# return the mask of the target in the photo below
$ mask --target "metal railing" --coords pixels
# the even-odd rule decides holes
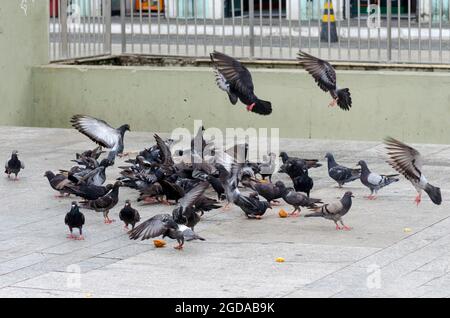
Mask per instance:
[[[449,0],[332,0],[333,13],[326,9],[329,0],[155,0],[149,2],[145,0],[59,0],[58,16],[53,15],[50,19],[50,51],[52,59],[123,53],[169,55],[207,57],[210,51],[217,50],[238,57],[274,59],[294,59],[299,48],[326,59],[348,61],[427,63],[450,63],[450,11]],[[111,17],[112,2],[120,15]],[[81,13],[74,15],[73,9],[81,6]],[[88,9],[81,4],[89,3]]]

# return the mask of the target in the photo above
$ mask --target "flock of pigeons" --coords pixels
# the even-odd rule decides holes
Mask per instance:
[[[154,134],[155,144],[138,152],[137,157],[125,161],[128,165],[119,167],[121,171],[115,183],[105,185],[107,168],[114,165],[116,157],[130,156],[124,152],[124,135],[131,128],[127,124],[115,129],[102,120],[84,115],[74,115],[71,120],[72,126],[98,144],[97,148],[76,155],[73,161],[77,164],[68,170],[61,170],[56,174],[51,171],[44,173],[51,187],[62,196],[74,195],[83,199],[79,202],[73,201],[70,209],[65,218],[65,224],[69,227],[71,239],[84,239],[82,230],[85,219],[79,208],[89,209],[102,213],[106,224],[113,222],[109,217],[109,212],[118,204],[120,187],[127,187],[138,191],[137,201],[146,204],[158,204],[175,205],[171,214],[158,214],[141,223],[139,212],[131,206],[130,200],[126,200],[125,205],[118,214],[132,240],[144,240],[161,236],[177,240],[178,244],[175,248],[181,249],[186,240],[205,240],[193,231],[205,212],[221,208],[225,210],[232,204],[238,206],[249,219],[259,219],[281,199],[294,208],[290,216],[298,216],[303,206],[311,211],[306,217],[321,217],[334,221],[337,230],[351,230],[343,222],[342,217],[351,209],[353,193],[348,190],[339,201],[324,204],[322,200],[309,197],[314,184],[308,173],[309,169],[321,167],[318,159],[307,159],[291,157],[284,151],[279,154],[282,164],[278,172],[288,174],[293,186],[287,186],[281,181],[271,182],[277,165],[277,154],[269,153],[262,162],[251,162],[248,158],[248,144],[238,144],[226,150],[203,138],[203,126],[192,140],[190,149],[172,151],[175,141],[171,139],[164,140],[158,135]],[[232,104],[236,104],[238,99],[247,106],[247,110],[264,115],[272,113],[271,103],[255,97],[251,75],[247,68],[235,59],[219,52],[212,52],[211,56],[218,86],[227,93]],[[389,164],[412,183],[417,191],[415,202],[419,205],[423,189],[435,204],[442,204],[440,188],[430,185],[422,172],[422,157],[416,149],[390,137],[385,139]],[[332,153],[327,153],[328,174],[340,187],[358,179],[370,190],[369,200],[375,199],[379,190],[399,180],[398,175],[382,175],[371,171],[364,160],[358,161],[359,169],[338,165]],[[313,77],[321,89],[330,93],[333,99],[330,105],[336,105],[345,110],[349,110],[351,106],[350,92],[347,88],[339,89],[336,84],[336,75],[332,66],[327,62],[300,51],[299,61]],[[9,179],[13,173],[16,181],[24,164],[18,157],[18,152],[14,151],[4,167]],[[110,149],[108,154],[100,161],[104,148]],[[242,187],[250,189],[250,194],[241,192]],[[79,236],[72,234],[75,228],[79,229]]]

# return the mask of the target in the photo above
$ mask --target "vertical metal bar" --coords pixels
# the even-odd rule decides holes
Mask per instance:
[[[361,9],[360,1],[362,0],[358,0],[357,3],[357,7],[358,13],[357,11],[358,29],[358,60],[361,60],[361,31],[361,17],[360,13]],[[389,1],[391,0],[386,0]]]
[[[273,55],[273,46],[272,29],[272,0],[269,0],[269,17],[270,33],[269,37],[270,43],[269,45],[271,46],[269,48],[270,54],[271,59]]]
[[[180,15],[179,6],[179,2],[176,0],[175,7],[176,11],[175,15],[176,23],[176,54],[179,55],[179,13]]]
[[[338,58],[340,61],[341,57],[341,21],[343,17],[342,16],[341,4],[341,0],[337,0],[337,6],[336,10],[339,10],[335,12],[335,16],[337,20],[337,26],[338,44]],[[340,16],[336,13],[339,12],[340,14]]]
[[[250,58],[254,58],[255,54],[255,47],[254,28],[254,2],[253,0],[249,0],[249,36],[250,54]]]
[[[93,22],[93,37],[94,41],[93,46],[93,55],[97,55],[98,49],[98,32],[99,34],[98,27],[98,23],[96,13],[96,0],[94,0],[92,3],[92,7],[89,7],[89,13],[92,14]]]
[[[302,34],[302,30],[301,15],[302,11],[301,10],[301,0],[298,0],[298,19],[299,37],[299,41],[298,46],[299,44],[299,49],[302,49],[302,38],[301,40]]]
[[[322,57],[321,54],[321,17],[323,15],[319,13],[322,12],[320,6],[320,1],[317,1],[318,11],[318,56],[321,57]]]
[[[350,0],[346,0],[346,9],[347,27],[347,59],[350,60],[351,58],[351,49],[350,51],[351,44],[350,39],[351,41],[351,36],[350,21],[350,17],[351,13],[350,8]]]
[[[377,22],[377,37],[378,35],[377,44],[377,62],[381,62],[381,14],[380,9],[381,11],[380,2],[381,4],[380,0],[377,5],[378,5],[378,9]]]
[[[222,12],[222,51],[225,52],[225,12]],[[242,11],[241,14],[242,16]],[[241,31],[242,33],[242,30]]]
[[[312,40],[311,31],[311,22],[313,15],[313,3],[307,1],[306,4],[308,8],[311,8],[311,11],[309,15],[307,11],[308,23],[308,52],[311,53],[311,38]]]
[[[167,54],[170,55],[171,51],[170,32],[171,32],[170,27],[170,14],[169,1],[165,1],[165,7],[164,9],[166,18],[167,30]],[[173,8],[172,11],[174,10]]]
[[[287,0],[285,1],[289,1],[289,14],[286,18],[288,19],[288,23],[289,35],[288,33],[289,38],[288,41],[289,41],[288,45],[289,45],[288,57],[291,58],[292,58],[292,0]]]
[[[152,54],[152,18],[151,5],[150,0],[149,0],[148,5],[148,32],[149,50],[149,54]],[[159,4],[159,1],[158,2]]]
[[[262,0],[259,0],[259,18],[260,36],[260,57],[262,57],[264,56],[263,49],[263,17],[262,4]]]
[[[213,44],[213,50],[215,50],[216,46],[215,42],[216,34],[216,30],[215,26],[216,26],[215,22],[216,18],[216,10],[215,1],[212,2],[213,12]],[[222,14],[225,14],[224,10],[222,8]]]
[[[370,28],[368,23],[366,23],[367,27],[367,36],[368,34],[367,41],[367,56],[368,60],[371,60],[371,28]],[[368,20],[371,12],[369,9],[370,3],[370,1],[368,1],[368,9],[369,11],[367,12],[368,16]]]
[[[195,28],[194,32],[194,36],[195,40],[194,39],[195,45],[194,47],[195,51],[195,55],[197,58],[198,54],[198,46],[197,48],[198,42],[197,25],[197,0],[193,0],[193,4],[194,6],[193,10],[194,18],[194,28]]]
[[[327,0],[328,4],[327,15],[327,23],[328,27],[327,32],[327,38],[328,50],[327,55],[328,53],[328,57],[330,60],[331,50],[331,15],[331,11],[332,1],[331,0]]]
[[[111,54],[112,52],[112,37],[111,30],[112,32],[111,13],[112,8],[111,5],[111,0],[105,0],[104,9],[104,18],[105,36],[104,49],[105,53]]]
[[[67,58],[69,57],[68,38],[67,17],[67,12],[68,0],[61,0],[60,9],[60,20],[61,26],[60,30],[61,34],[61,54],[63,58]]]
[[[139,18],[139,34],[140,32],[138,39],[140,46],[140,52],[142,55],[143,51],[144,40],[143,33],[143,15],[142,4],[142,0],[138,0],[139,6],[139,12],[138,10]]]
[[[232,28],[232,55],[235,56],[235,37],[236,39],[235,32],[235,5],[234,0],[231,1],[231,6]],[[241,32],[241,37],[242,35],[242,30]]]
[[[408,0],[408,61],[411,62],[411,0]]]
[[[432,51],[432,14],[433,10],[432,6],[432,2],[433,1],[429,0],[429,15],[428,38],[429,39],[428,52],[429,62],[432,62],[431,49]]]
[[[420,64],[421,60],[421,55],[422,51],[421,44],[421,3],[419,2],[417,2],[417,7],[416,5],[418,24],[418,61]]]
[[[206,19],[206,0],[202,0],[203,2],[203,30],[204,34],[203,36],[204,52],[205,57],[207,54],[207,36]]]
[[[387,0],[387,60],[389,63],[392,59],[392,46],[391,27],[392,29],[391,22],[392,4],[391,0]]]
[[[283,55],[282,50],[283,46],[282,39],[282,0],[278,0],[278,4],[279,4],[278,8],[279,22],[279,58],[282,58]]]
[[[161,48],[162,43],[161,32],[161,3],[159,0],[157,3],[157,20],[158,28],[157,26],[158,32],[158,54],[162,55]]]
[[[243,57],[245,56],[244,49],[244,0],[240,0],[240,4],[241,18],[241,56]]]
[[[439,62],[442,63],[442,27],[443,9],[443,0],[440,0],[439,5]]]
[[[401,61],[401,46],[402,48],[401,41],[401,19],[400,15],[401,7],[401,1],[399,0],[397,0],[397,23],[398,49],[398,58],[397,56],[398,61]]]
[[[188,41],[189,37],[188,26],[188,19],[189,7],[189,3],[188,1],[184,1],[185,5],[185,55],[187,56],[189,55],[188,50]]]
[[[122,54],[126,53],[126,24],[125,20],[126,10],[126,0],[121,0],[120,3],[120,11],[121,31],[121,50]]]

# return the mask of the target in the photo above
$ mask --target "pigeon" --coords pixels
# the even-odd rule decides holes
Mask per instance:
[[[84,238],[82,232],[82,228],[85,223],[85,218],[83,214],[79,211],[79,207],[77,203],[72,201],[71,210],[66,214],[65,219],[65,224],[69,227],[70,233],[67,237],[70,239],[80,240],[84,240]],[[79,236],[77,237],[73,235],[73,228],[78,228],[79,230]]]
[[[346,226],[343,222],[342,218],[350,209],[352,205],[352,198],[354,197],[351,191],[347,191],[339,201],[328,204],[325,204],[319,207],[312,207],[308,209],[312,210],[316,213],[306,214],[305,217],[322,217],[326,219],[333,220],[336,226],[336,230],[351,230],[351,227]],[[342,226],[341,228],[338,223],[338,221]]]
[[[5,164],[5,172],[8,176],[9,179],[11,174],[15,174],[15,179],[13,180],[18,180],[18,174],[20,170],[25,168],[24,163],[18,159],[18,152],[19,151],[15,150],[12,153],[11,157]]]
[[[342,109],[346,111],[350,110],[352,105],[352,101],[350,92],[348,88],[339,89],[336,82],[336,74],[334,68],[328,62],[315,57],[306,53],[300,50],[298,54],[298,59],[300,63],[312,76],[320,88],[324,91],[329,93],[333,99],[329,106],[334,106],[337,104]]]
[[[251,181],[249,185],[249,186],[261,196],[267,200],[270,204],[272,202],[279,203],[278,199],[282,198],[283,192],[284,183],[281,181],[277,181],[275,184],[271,183],[262,183]]]
[[[72,190],[66,186],[70,185],[74,185],[73,184],[66,176],[62,174],[58,174],[56,175],[51,171],[46,171],[44,175],[48,180],[51,187],[55,190],[59,192],[61,194],[60,195],[56,197],[70,196],[68,195],[72,194]]]
[[[290,177],[293,183],[295,191],[302,192],[306,193],[309,198],[310,191],[311,191],[314,185],[313,178],[309,177],[308,170],[305,165],[298,161],[288,161],[281,166],[279,172],[282,173],[287,173]]]
[[[125,206],[123,207],[119,213],[119,217],[121,221],[123,221],[125,225],[124,227],[127,231],[128,230],[128,226],[130,223],[132,227],[132,231],[135,227],[135,224],[140,221],[140,217],[139,212],[135,209],[131,207],[131,203],[129,199],[125,201]]]
[[[174,221],[178,224],[182,224],[187,226],[193,230],[195,226],[200,220],[200,215],[194,210],[193,206],[199,198],[205,191],[210,184],[207,182],[202,182],[199,184],[185,195],[180,201],[179,205],[173,210],[172,215]]]
[[[239,181],[237,177],[239,174],[243,164],[234,164],[232,168],[232,173],[228,180],[227,189],[227,198],[241,209],[249,219],[261,219],[264,214],[268,208],[273,209],[268,201],[260,201],[257,191],[247,196],[241,194],[238,188],[238,183]]]
[[[204,241],[205,239],[201,237],[194,232],[186,226],[177,224],[173,219],[172,215],[168,214],[157,214],[139,225],[133,230],[129,234],[129,238],[136,241],[139,237],[142,240],[146,240],[152,238],[158,237],[162,235],[163,238],[168,237],[172,239],[176,239],[179,244],[173,248],[180,250],[182,249],[185,241],[196,240],[196,239]]]
[[[262,115],[268,115],[272,113],[272,106],[270,102],[259,99],[254,93],[254,87],[251,75],[247,68],[234,58],[219,52],[215,51],[209,55],[210,57],[214,68],[217,86],[223,91],[227,92],[230,101],[234,106],[239,99],[243,104],[247,105],[247,110]]]
[[[345,184],[360,178],[361,169],[354,169],[350,168],[337,164],[332,154],[328,152],[325,156],[328,162],[328,175],[334,180],[338,183],[338,187],[341,188]]]
[[[398,182],[400,179],[396,178],[400,174],[385,175],[381,175],[371,172],[368,167],[365,161],[362,160],[357,163],[361,168],[361,172],[360,179],[363,185],[364,185],[370,189],[371,193],[367,198],[370,200],[375,200],[378,190],[394,182]]]
[[[268,156],[263,156],[263,162],[258,164],[259,172],[258,172],[261,176],[264,181],[268,176],[269,182],[272,182],[272,176],[275,171],[276,165],[277,164],[276,160],[276,154],[274,153],[269,153]]]
[[[287,153],[283,151],[282,153],[281,151],[279,156],[282,160],[282,163],[285,164],[289,162],[290,163],[294,163],[294,161],[297,165],[307,168],[305,169],[316,168],[323,166],[318,161],[320,160],[316,159],[303,159],[294,157],[290,157]]]
[[[97,160],[98,160],[101,154],[105,152],[102,150],[102,146],[99,146],[92,150],[83,151],[85,152],[81,153],[82,154],[76,153],[76,159],[78,159],[84,157],[91,158]]]
[[[115,221],[108,218],[109,211],[118,203],[119,187],[123,185],[120,181],[116,181],[112,188],[110,192],[103,196],[95,200],[82,201],[83,207],[89,209],[95,210],[97,212],[102,212],[103,214],[105,224],[110,224]]]
[[[130,131],[130,125],[125,124],[116,129],[112,127],[104,121],[96,118],[84,115],[74,115],[71,120],[72,126],[95,142],[101,146],[112,150],[108,156],[108,159],[113,162],[116,155],[122,156],[124,148],[124,136],[126,131]]]
[[[296,191],[292,188],[288,188],[280,181],[276,182],[282,194],[282,198],[283,198],[285,202],[294,207],[294,210],[289,214],[292,216],[299,216],[301,211],[300,207],[307,207],[312,208],[317,207],[316,203],[322,203],[321,199],[310,198]]]
[[[440,188],[434,186],[429,183],[422,172],[423,159],[420,153],[415,149],[391,137],[387,137],[385,140],[386,147],[388,151],[389,158],[388,163],[397,171],[405,176],[413,185],[418,193],[415,199],[415,204],[420,205],[422,190],[426,192],[434,204],[439,205],[441,204],[442,200]]]
[[[75,185],[71,183],[64,186],[69,189],[70,189],[70,193],[80,197],[86,200],[95,200],[105,195],[112,189],[113,185],[109,184],[105,186],[89,185]]]

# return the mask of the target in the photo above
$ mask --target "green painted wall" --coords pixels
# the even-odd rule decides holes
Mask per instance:
[[[0,79],[0,125],[31,125],[32,118],[30,112],[32,105],[32,95],[31,66],[48,63],[48,1],[28,1],[26,14],[20,6],[21,1],[4,0],[0,2]]]
[[[193,128],[193,119],[203,119],[206,127],[279,127],[281,137],[349,139],[362,140],[379,140],[389,134],[407,141],[435,143],[450,143],[450,73],[371,71],[339,71],[338,76],[341,87],[351,87],[354,108],[347,112],[327,107],[330,97],[321,91],[303,70],[271,69],[256,69],[252,70],[257,95],[261,98],[271,100],[274,108],[273,114],[266,117],[248,113],[243,105],[231,106],[226,95],[215,86],[213,75],[210,68],[129,67],[79,66],[54,66],[34,67],[34,122],[36,126],[69,127],[69,117],[78,112],[100,117],[117,126],[123,123],[130,123],[133,130],[168,132],[177,127]]]

